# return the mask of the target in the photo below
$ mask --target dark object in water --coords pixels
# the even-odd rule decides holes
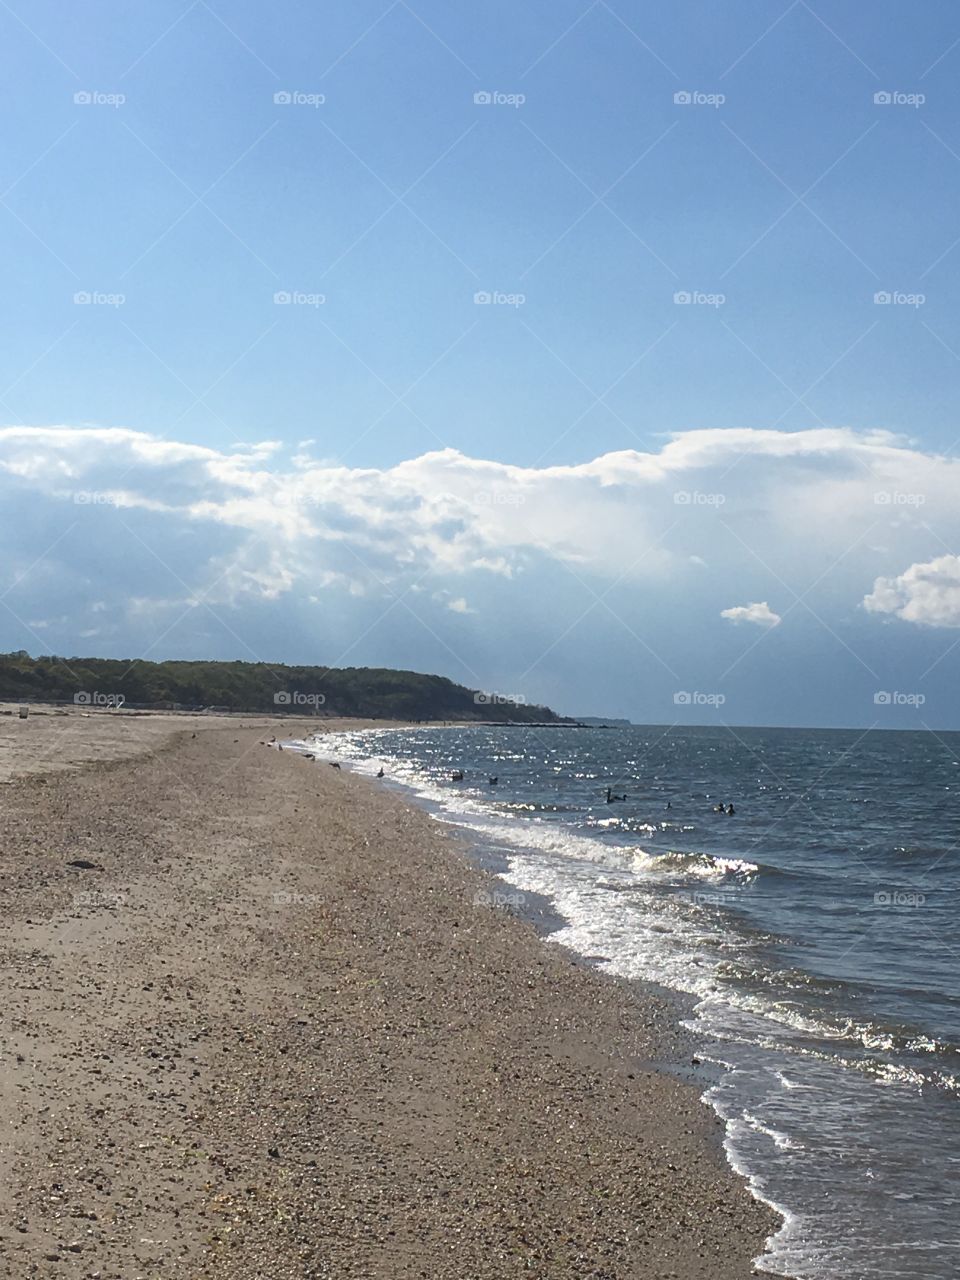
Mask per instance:
[[[494,786],[498,784],[498,776],[489,776],[489,785]]]
[[[451,775],[451,780],[455,782],[464,780],[464,774],[463,770],[456,770]]]
[[[622,802],[627,799],[626,792],[622,795],[617,795],[612,792],[612,790],[609,786],[606,790],[606,803]]]

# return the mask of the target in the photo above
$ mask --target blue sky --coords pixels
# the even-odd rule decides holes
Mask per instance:
[[[676,691],[729,692],[717,713],[735,722],[873,723],[872,691],[930,690],[930,720],[960,728],[960,709],[951,689],[957,519],[945,481],[958,444],[960,115],[956,99],[960,13],[949,3],[754,3],[657,5],[558,0],[550,6],[356,0],[349,5],[180,3],[71,5],[37,2],[0,11],[9,68],[0,95],[7,126],[0,217],[7,329],[0,353],[0,418],[12,432],[0,453],[8,525],[4,647],[168,656],[197,655],[409,665],[545,699],[568,711],[691,718]],[[783,512],[805,495],[812,455],[847,511]],[[911,702],[887,708],[888,723],[916,723]],[[237,507],[237,482],[247,502],[282,502],[279,514]],[[115,428],[166,443],[148,455]],[[180,475],[187,455],[207,480]],[[852,493],[850,468],[868,478]]]

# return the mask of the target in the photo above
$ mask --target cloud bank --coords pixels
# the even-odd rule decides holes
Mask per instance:
[[[960,626],[960,530],[960,465],[886,433],[828,429],[794,432],[740,429],[690,431],[649,452],[621,451],[569,466],[524,468],[442,449],[385,469],[355,468],[271,441],[224,451],[120,428],[15,426],[0,430],[0,497],[4,505],[2,614],[9,647],[163,656],[188,654],[417,665],[489,686],[492,673],[542,699],[592,699],[589,689],[558,698],[553,686],[615,649],[622,661],[616,677],[653,670],[674,687],[695,687],[689,664],[714,662],[714,681],[752,645],[758,661],[801,632],[840,646],[838,660],[876,669],[866,650],[887,615],[923,630]],[[749,638],[729,622],[751,624],[763,633]]]

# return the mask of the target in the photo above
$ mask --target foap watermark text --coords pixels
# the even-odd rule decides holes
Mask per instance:
[[[119,710],[125,704],[126,695],[119,693],[109,693],[97,691],[80,691],[75,694],[73,700],[76,705]]]
[[[673,703],[678,706],[698,706],[721,707],[726,703],[726,696],[718,692],[684,691],[676,691],[673,695]]]
[[[925,705],[927,699],[924,693],[896,691],[876,691],[873,697],[874,704],[878,706],[895,706],[920,707]]]
[[[274,694],[274,704],[280,707],[322,707],[327,700],[323,693],[296,691],[279,691]]]

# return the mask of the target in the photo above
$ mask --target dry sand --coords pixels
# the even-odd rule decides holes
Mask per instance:
[[[506,911],[483,904],[484,880],[441,827],[368,781],[259,745],[277,721],[103,715],[64,735],[60,717],[0,720],[0,763],[29,775],[0,789],[0,968],[0,1277],[272,1279],[301,1278],[670,1277],[744,1280],[775,1221],[721,1161],[715,1120],[692,1086],[649,1069],[666,1007],[585,967]]]

